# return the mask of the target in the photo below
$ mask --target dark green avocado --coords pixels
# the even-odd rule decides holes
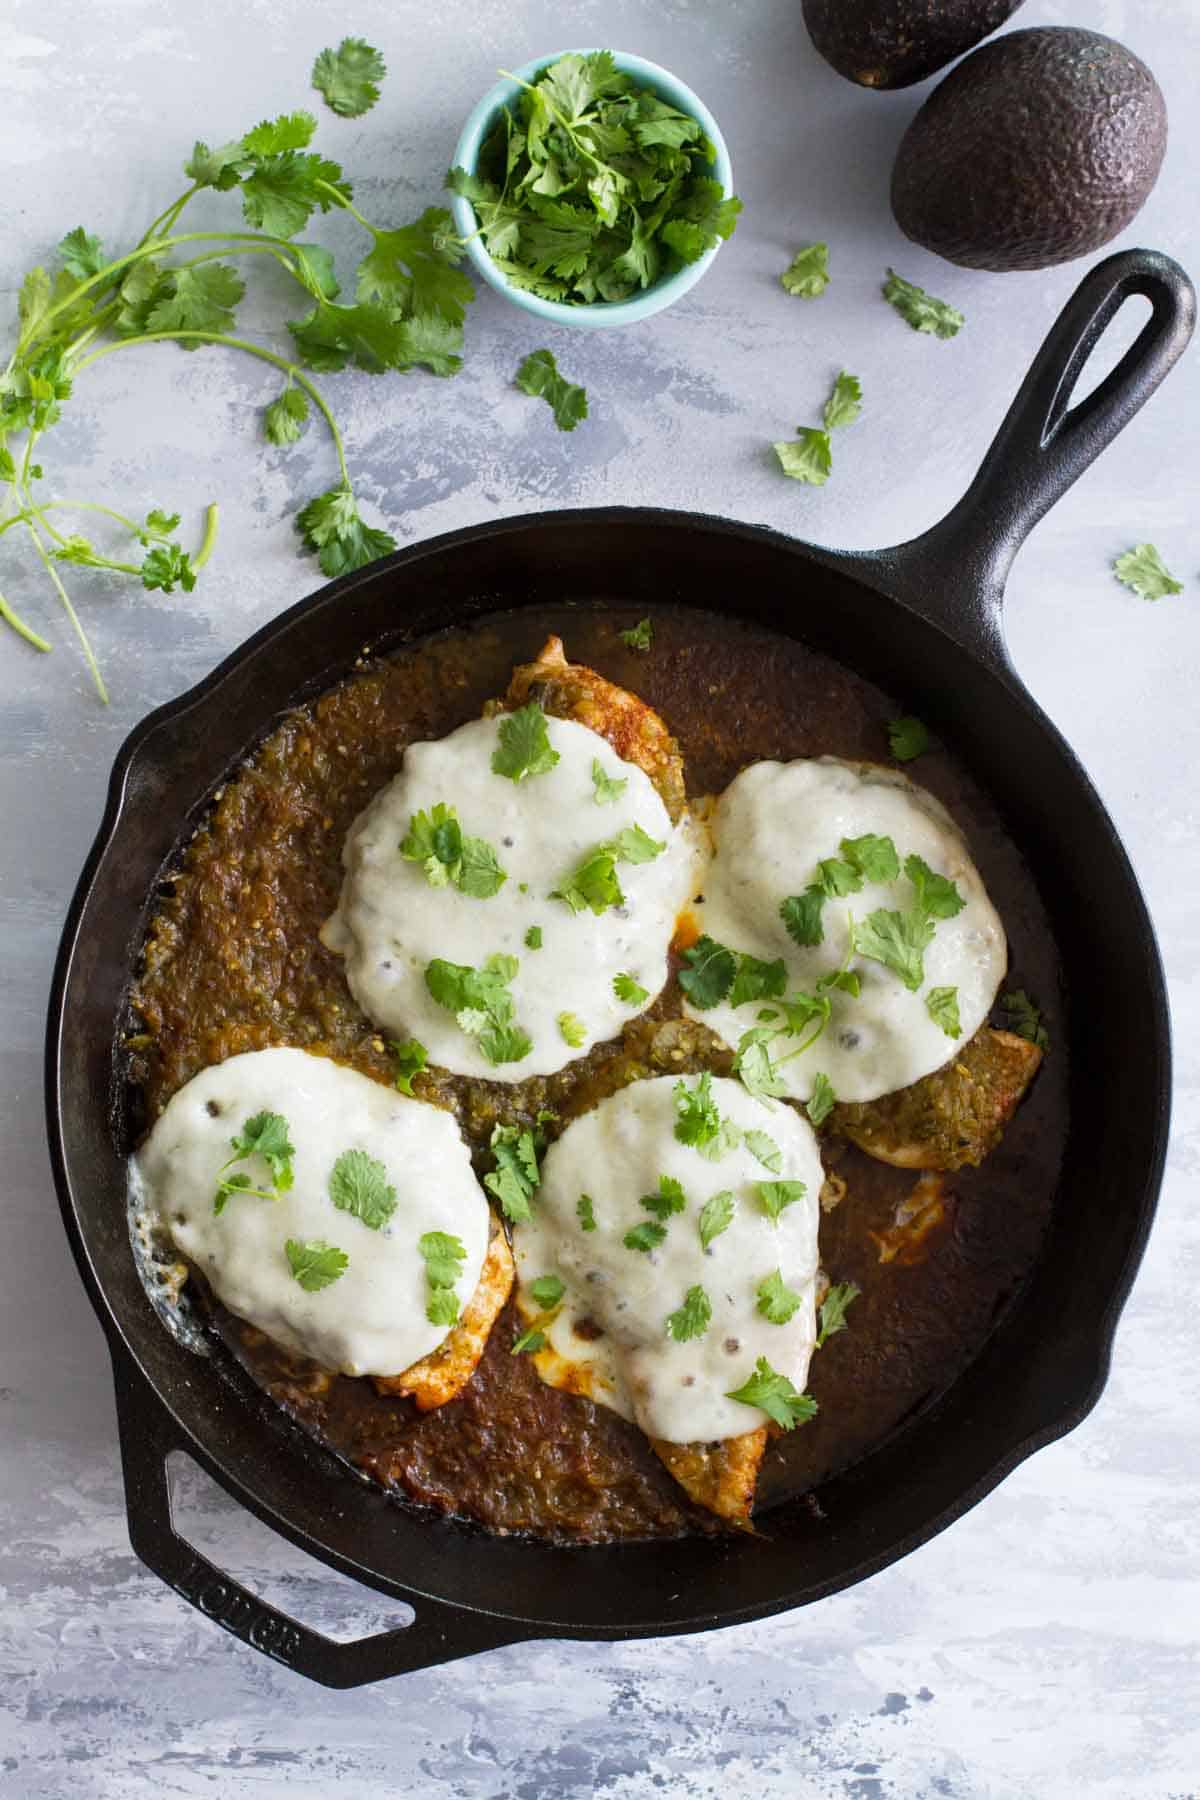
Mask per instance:
[[[890,197],[896,221],[908,237],[958,265],[996,271],[1044,268],[1093,252],[1130,224],[1154,186],[1167,146],[1167,119],[1164,98],[1151,72],[1133,53],[1109,37],[1079,28],[1046,27],[1013,32],[973,52],[942,81],[921,107],[899,146]]]
[[[815,47],[837,72],[860,85],[880,89],[903,88],[924,79],[973,47],[1001,25],[1024,0],[803,0],[804,19]]]

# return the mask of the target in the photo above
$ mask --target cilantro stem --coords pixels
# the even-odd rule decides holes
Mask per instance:
[[[33,518],[26,518],[26,523],[38,554],[58,594],[77,636],[99,697],[102,704],[109,705],[109,696],[87,634],[38,532]]]
[[[333,184],[318,178],[314,183],[314,188],[328,194],[337,205],[350,213],[373,236],[378,236],[377,230],[357,209],[349,199]]]
[[[0,617],[24,639],[37,650],[48,653],[53,646],[38,634],[13,610],[0,593]],[[6,522],[17,523],[16,519]]]
[[[211,556],[215,543],[218,525],[218,506],[213,502],[207,507],[205,530],[197,554],[190,560],[193,571],[203,568]]]
[[[352,487],[342,436],[333,413],[319,390],[299,366],[265,347],[246,340],[215,332],[182,329],[178,330],[142,333],[101,346],[73,366],[76,374],[104,357],[139,344],[160,341],[193,341],[220,344],[237,349],[272,364],[301,386],[325,419],[331,433],[338,459],[343,484],[349,492]]]
[[[146,244],[161,232],[169,232],[185,206],[198,191],[200,184],[194,184],[189,189],[160,214],[147,230],[140,241],[139,247]]]

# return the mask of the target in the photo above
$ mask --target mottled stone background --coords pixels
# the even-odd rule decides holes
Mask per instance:
[[[132,1556],[126,1539],[107,1357],[63,1238],[42,1146],[39,1055],[48,972],[69,892],[98,819],[110,761],[127,730],[320,580],[297,552],[290,516],[335,470],[318,429],[290,452],[260,448],[257,412],[276,384],[244,358],[139,349],[97,366],[44,450],[49,488],[121,505],[179,507],[191,532],[210,498],[223,507],[221,545],[195,594],[165,599],[83,577],[72,582],[114,691],[110,710],[99,708],[44,583],[0,545],[0,588],[54,635],[52,657],[0,640],[5,1138],[0,1211],[0,1787],[5,1800],[223,1795],[646,1800],[818,1796],[1182,1800],[1200,1784],[1200,1598],[1197,1170],[1200,1166],[1200,847],[1193,779],[1200,760],[1200,403],[1197,353],[1035,534],[1013,573],[1007,614],[1014,660],[1104,792],[1145,883],[1170,972],[1179,1053],[1175,1140],[1159,1223],[1117,1339],[1112,1381],[1093,1415],[920,1553],[856,1590],[787,1618],[680,1641],[522,1646],[356,1693],[320,1691],[234,1642],[164,1589]],[[304,104],[313,53],[349,30],[384,47],[391,69],[381,105],[358,123],[322,116],[320,143],[345,162],[368,214],[399,222],[435,198],[461,120],[496,68],[572,42],[609,42],[669,64],[702,93],[724,125],[747,215],[705,282],[670,314],[621,334],[547,333],[486,290],[470,321],[468,366],[456,381],[331,379],[364,498],[404,541],[511,511],[611,501],[697,506],[848,546],[889,543],[936,519],[963,487],[1038,341],[1085,266],[992,278],[951,269],[903,242],[886,209],[889,159],[922,91],[873,97],[840,82],[810,50],[796,0],[360,1],[348,14],[308,1],[9,0],[0,47],[0,272],[8,316],[22,271],[79,221],[115,245],[133,241],[174,192],[194,136],[220,143],[266,114]],[[1094,23],[1145,55],[1166,89],[1174,139],[1159,187],[1125,242],[1164,247],[1198,270],[1200,16],[1193,0],[1031,0],[1013,23]],[[303,1560],[198,1480],[182,1481],[183,1523],[233,1571],[312,1621],[348,1633],[389,1618],[387,1604]],[[861,374],[866,416],[839,442],[836,475],[819,493],[781,479],[766,446],[815,414],[839,366]],[[592,417],[570,438],[510,385],[519,357],[545,341],[590,391]],[[949,344],[908,333],[876,295],[891,262],[965,310],[968,328]],[[1149,536],[1188,587],[1151,607],[1112,581],[1110,558]],[[787,299],[775,279],[797,243],[829,240],[836,280],[818,306]],[[282,346],[280,293],[258,281],[244,320]],[[354,233],[339,219],[317,233],[350,258]],[[198,217],[230,220],[235,204],[215,196]],[[1138,323],[1131,318],[1102,353],[1107,363]]]

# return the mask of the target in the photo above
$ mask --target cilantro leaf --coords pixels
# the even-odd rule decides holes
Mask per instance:
[[[923,754],[930,748],[930,737],[927,729],[919,719],[908,715],[890,721],[887,727],[891,754],[895,760],[905,762],[910,761]]]
[[[270,1168],[273,1184],[281,1194],[293,1186],[292,1159],[296,1152],[290,1141],[290,1129],[286,1118],[275,1112],[261,1111],[245,1121],[240,1132],[229,1141],[238,1159],[255,1154],[262,1156]]]
[[[356,570],[395,550],[395,540],[386,531],[366,525],[361,518],[352,490],[343,486],[331,490],[310,500],[297,516],[296,524],[308,548],[316,551],[321,570],[331,578]]]
[[[418,1238],[418,1250],[426,1264],[426,1277],[430,1292],[425,1315],[431,1323],[449,1326],[456,1324],[459,1317],[459,1299],[453,1291],[462,1274],[466,1255],[465,1247],[457,1236],[439,1231],[428,1231]]]
[[[780,1268],[776,1269],[759,1284],[756,1291],[757,1300],[756,1311],[770,1323],[781,1326],[789,1322],[802,1303],[802,1295],[786,1286]]]
[[[949,919],[961,912],[966,904],[953,881],[936,873],[918,855],[910,855],[905,859],[904,872],[916,890],[916,905],[925,916],[932,919]]]
[[[581,1231],[590,1232],[596,1230],[597,1226],[594,1214],[594,1203],[590,1195],[582,1192],[576,1204],[576,1212],[580,1222]]]
[[[958,1001],[958,989],[952,985],[930,989],[926,997],[926,1008],[930,1017],[949,1038],[956,1039],[961,1035],[961,1026]]]
[[[684,1210],[686,1205],[686,1198],[681,1184],[674,1178],[660,1174],[658,1192],[654,1194],[642,1196],[640,1202],[645,1209],[657,1218],[664,1221]]]
[[[623,828],[615,837],[607,841],[605,848],[611,851],[617,859],[636,865],[647,863],[657,858],[666,848],[665,842],[654,840],[640,825],[636,824]]]
[[[725,196],[720,184],[709,177],[694,177],[677,204],[674,214],[661,228],[661,240],[686,263],[694,262],[723,239],[732,236],[743,203],[735,196]]]
[[[572,431],[588,414],[587,394],[583,387],[572,383],[559,373],[554,355],[549,349],[541,349],[529,354],[522,362],[515,377],[516,386],[527,395],[545,398],[552,411],[556,425],[560,431]]]
[[[734,1071],[748,1092],[761,1099],[786,1095],[786,1087],[770,1054],[769,1044],[776,1034],[775,1030],[759,1027],[742,1034],[734,1063]]]
[[[832,467],[831,444],[828,430],[811,427],[797,427],[797,440],[776,442],[773,447],[783,472],[791,478],[810,485],[821,486],[827,481]]]
[[[394,1042],[390,1045],[395,1061],[394,1083],[398,1090],[414,1098],[412,1083],[415,1076],[423,1071],[427,1065],[428,1055],[425,1046],[415,1039]]]
[[[192,268],[183,267],[166,272],[158,297],[146,316],[146,328],[151,331],[197,330],[218,333],[228,332],[234,325],[234,308],[244,295],[245,284],[235,269],[223,263],[208,263]]]
[[[736,1202],[732,1190],[723,1190],[710,1197],[701,1210],[698,1220],[698,1229],[703,1248],[707,1249],[714,1239],[726,1230],[733,1221],[736,1211]]]
[[[426,1318],[435,1325],[452,1326],[459,1322],[460,1304],[457,1295],[452,1288],[432,1288],[426,1304]]]
[[[851,1303],[860,1296],[861,1290],[852,1282],[829,1287],[819,1310],[819,1329],[814,1348],[820,1349],[829,1337],[846,1328],[846,1312]]]
[[[542,928],[536,924],[528,928],[524,936],[524,942],[527,948],[534,950],[540,950],[543,946],[543,935]]]
[[[80,226],[65,235],[57,246],[57,253],[67,271],[79,281],[85,281],[101,274],[107,261],[99,239]]]
[[[309,404],[307,396],[301,388],[289,386],[264,410],[264,432],[269,442],[278,445],[292,443],[299,439],[309,416]]]
[[[192,155],[183,167],[183,171],[195,185],[226,191],[236,186],[248,160],[242,141],[239,139],[213,150],[204,142],[196,140]]]
[[[702,1337],[711,1325],[712,1309],[711,1303],[703,1287],[699,1285],[693,1285],[687,1289],[681,1306],[667,1316],[665,1324],[666,1335],[679,1343]]]
[[[615,997],[624,1004],[636,1008],[644,1006],[651,996],[629,973],[620,972],[614,977],[612,983]]]
[[[557,1014],[557,1025],[563,1040],[572,1048],[580,1048],[586,1040],[587,1028],[577,1016],[567,1010]]]
[[[1049,1035],[1043,1023],[1043,1016],[1026,991],[1022,989],[1012,991],[1001,996],[998,1005],[1006,1015],[1005,1024],[1007,1029],[1031,1042],[1043,1050],[1048,1050],[1050,1046]]]
[[[878,909],[854,927],[854,949],[856,953],[878,962],[892,970],[910,991],[917,992],[924,979],[923,953],[933,939],[934,927],[931,919],[918,910],[901,913],[895,910]]]
[[[813,883],[802,894],[785,898],[780,905],[780,916],[789,935],[800,946],[813,946],[821,943],[824,938],[822,914],[827,895],[825,887]]]
[[[954,337],[965,323],[964,315],[949,304],[930,295],[922,288],[905,280],[889,268],[882,295],[915,330],[945,339]]]
[[[594,758],[591,767],[591,776],[594,786],[594,802],[599,805],[615,803],[620,797],[628,785],[629,778],[620,778],[610,777],[605,771],[598,758]]]
[[[808,1395],[799,1393],[788,1378],[774,1370],[765,1357],[758,1357],[754,1372],[740,1388],[729,1392],[726,1397],[764,1411],[772,1421],[785,1430],[791,1430],[797,1425],[811,1419],[818,1411],[817,1403]]]
[[[628,648],[636,651],[647,652],[653,645],[653,626],[649,616],[638,621],[633,627],[617,631],[617,635]]]
[[[581,861],[560,887],[551,891],[550,898],[559,898],[576,914],[588,909],[598,916],[610,907],[623,905],[624,897],[616,871],[616,859],[612,849],[601,845]]]
[[[861,384],[858,378],[842,370],[836,378],[833,389],[823,411],[823,423],[827,432],[850,425],[858,419],[862,410],[861,397]]]
[[[514,1340],[510,1354],[515,1355],[523,1352],[532,1354],[544,1348],[546,1340],[544,1331],[536,1325],[528,1328]]]
[[[786,964],[780,959],[769,963],[742,952],[738,952],[736,973],[728,997],[728,1004],[734,1008],[760,1000],[779,997],[785,992],[787,981]]]
[[[415,222],[395,230],[373,232],[373,248],[358,266],[356,296],[359,302],[376,302],[416,317],[436,316],[449,325],[462,327],[466,306],[475,297],[472,282],[457,265],[464,250],[455,232],[451,215],[445,208],[427,208]]]
[[[1117,557],[1112,565],[1113,571],[1121,582],[1145,600],[1152,601],[1183,591],[1183,584],[1174,578],[1167,569],[1157,548],[1151,543],[1139,543],[1134,548]]]
[[[313,153],[304,154],[290,148],[273,155],[255,151],[250,172],[242,177],[243,214],[250,225],[270,235],[285,239],[293,237],[307,222],[314,210],[327,211],[338,203],[330,189],[349,200],[351,191],[338,164]],[[260,127],[243,141],[248,150],[253,138],[265,143],[267,127]],[[281,129],[283,121],[270,128],[278,137],[286,135]]]
[[[499,724],[499,748],[492,754],[491,765],[493,772],[516,782],[551,771],[560,760],[559,753],[551,747],[544,712],[535,700],[524,707],[501,717]]]
[[[532,1217],[531,1204],[534,1193],[540,1182],[537,1141],[532,1131],[515,1126],[495,1125],[489,1144],[495,1161],[495,1168],[484,1176],[484,1185],[497,1199],[506,1218],[513,1222],[526,1222]]]
[[[798,1180],[777,1180],[773,1181],[757,1181],[752,1184],[765,1212],[773,1224],[777,1224],[782,1212],[789,1206],[803,1199],[807,1191],[806,1184]]]
[[[565,1292],[565,1284],[557,1275],[549,1274],[535,1279],[530,1285],[530,1293],[536,1304],[543,1309],[550,1309],[558,1305]]]
[[[336,50],[326,48],[320,52],[314,62],[311,79],[313,87],[320,93],[331,110],[342,117],[355,118],[367,112],[379,98],[379,84],[387,74],[383,55],[360,38],[344,37]]]
[[[304,109],[260,123],[244,136],[239,145],[241,158],[250,161],[282,153],[306,148],[316,131],[317,121],[311,113]]]
[[[341,1277],[348,1265],[348,1257],[342,1250],[321,1240],[300,1241],[290,1238],[285,1241],[285,1251],[292,1275],[301,1287],[308,1292],[320,1291]]]
[[[717,1160],[741,1141],[740,1129],[730,1121],[723,1121],[712,1094],[712,1077],[710,1071],[702,1071],[694,1087],[689,1088],[686,1081],[682,1079],[675,1084],[672,1094],[677,1116],[674,1133],[677,1140],[696,1149],[709,1160]]]
[[[516,958],[492,954],[479,969],[434,958],[425,970],[425,983],[435,1002],[455,1013],[459,1028],[477,1039],[482,1055],[495,1064],[522,1060],[533,1047],[527,1033],[514,1023],[514,1002],[508,987],[520,967]]]
[[[330,1173],[328,1185],[330,1197],[335,1207],[352,1214],[372,1230],[378,1230],[389,1221],[396,1209],[397,1201],[395,1189],[388,1181],[385,1165],[357,1148],[342,1153],[336,1160]]]
[[[872,834],[866,834],[854,839],[842,839],[839,847],[842,855],[867,881],[883,883],[899,879],[900,864],[893,840],[889,837]]]
[[[434,887],[453,885],[467,897],[492,898],[508,878],[493,849],[485,840],[463,835],[454,807],[438,802],[429,813],[420,811],[411,816],[409,830],[399,847],[399,853],[406,860],[421,863],[427,882]]]
[[[705,934],[685,952],[683,960],[690,966],[679,973],[679,985],[692,1004],[700,1010],[707,1010],[724,1000],[731,991],[737,971],[737,959],[732,951]]]
[[[819,297],[824,291],[830,279],[828,264],[828,246],[821,241],[798,250],[787,268],[780,276],[781,284],[789,294],[808,299]]]
[[[812,1090],[805,1109],[813,1126],[819,1126],[831,1112],[836,1102],[836,1096],[828,1076],[822,1072],[815,1072],[813,1079]]]
[[[782,1170],[783,1154],[778,1144],[765,1132],[755,1129],[750,1129],[743,1132],[743,1142],[756,1160],[776,1175]]]
[[[627,1231],[622,1240],[624,1247],[647,1254],[663,1243],[667,1234],[666,1227],[662,1224],[652,1221],[645,1221]]]
[[[140,566],[140,576],[143,587],[149,591],[160,590],[167,593],[172,593],[177,584],[187,593],[194,589],[196,580],[190,557],[178,544],[158,544],[148,551]]]

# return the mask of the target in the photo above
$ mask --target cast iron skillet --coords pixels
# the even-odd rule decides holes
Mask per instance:
[[[47,1078],[50,1147],[66,1230],[112,1351],[132,1546],[167,1583],[239,1637],[322,1683],[350,1686],[526,1638],[667,1635],[758,1618],[835,1592],[906,1554],[974,1504],[1029,1453],[1075,1426],[1099,1397],[1116,1320],[1141,1254],[1159,1185],[1169,1118],[1169,1027],[1163,978],[1150,922],[1126,855],[1083,769],[1011,670],[1001,635],[1000,604],[1009,563],[1028,531],[1137,411],[1185,348],[1194,322],[1195,293],[1181,268],[1156,252],[1114,254],[1085,278],[1052,329],[965,498],[924,537],[872,555],[828,551],[730,521],[650,509],[567,511],[482,525],[419,544],[331,585],[264,628],[188,695],[151,715],[118,755],[105,816],[69,911],[50,1001]],[[288,705],[335,682],[361,653],[509,607],[565,595],[728,607],[829,653],[905,699],[989,788],[1035,872],[1064,961],[1072,1120],[1061,1186],[1040,1263],[973,1363],[950,1391],[862,1462],[821,1486],[818,1507],[790,1502],[769,1513],[760,1538],[570,1549],[490,1536],[415,1513],[356,1480],[232,1370],[180,1347],[153,1314],[131,1260],[123,1194],[129,1129],[115,1051],[132,962],[157,881],[225,775]],[[166,1456],[183,1448],[234,1496],[304,1550],[416,1608],[414,1624],[353,1643],[334,1643],[259,1602],[187,1545],[172,1527]],[[1115,370],[1073,410],[1067,403],[1091,348],[1128,295],[1145,295],[1153,313]]]

